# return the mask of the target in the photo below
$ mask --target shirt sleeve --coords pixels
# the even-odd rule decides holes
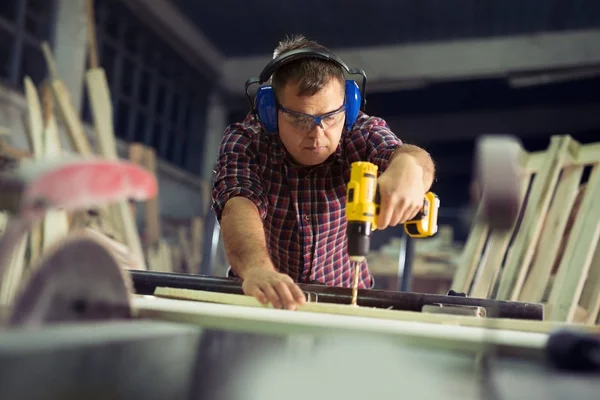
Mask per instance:
[[[370,162],[378,166],[379,172],[384,172],[388,166],[390,160],[396,149],[403,145],[403,142],[393,133],[384,119],[376,117],[365,117],[365,118],[358,128],[360,132],[358,139],[359,143],[354,143],[357,148],[363,147],[366,154],[366,161]]]
[[[258,145],[252,137],[253,132],[240,123],[236,123],[228,127],[225,131],[218,153],[212,190],[212,209],[220,223],[223,210],[227,201],[233,197],[240,196],[247,198],[255,204],[262,218],[266,216],[267,203],[266,196],[260,176],[260,170],[257,159]]]

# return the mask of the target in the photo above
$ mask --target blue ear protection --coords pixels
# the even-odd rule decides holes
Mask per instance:
[[[366,76],[363,70],[357,69],[349,69],[344,62],[332,53],[319,49],[305,48],[287,52],[280,55],[271,61],[263,70],[258,78],[249,78],[245,85],[246,94],[252,111],[260,122],[267,133],[272,134],[277,132],[277,116],[278,112],[277,103],[273,89],[270,85],[261,86],[258,88],[254,103],[248,92],[249,86],[256,83],[260,85],[269,80],[275,70],[288,63],[303,58],[317,58],[332,61],[338,64],[348,73],[352,75],[361,75],[363,78],[362,87],[362,91],[354,80],[348,79],[345,83],[345,99],[346,109],[345,128],[348,130],[353,126],[360,110],[363,109],[366,103],[365,95],[366,85]]]
[[[255,112],[259,120],[267,133],[275,133],[277,130],[277,108],[275,96],[273,89],[270,85],[259,87],[256,96]],[[346,109],[345,128],[350,129],[354,124],[361,108],[362,95],[358,86],[354,80],[346,80],[345,85],[345,99]]]

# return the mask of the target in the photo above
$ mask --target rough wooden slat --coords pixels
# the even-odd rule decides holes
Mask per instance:
[[[584,165],[574,165],[564,169],[559,179],[555,195],[546,218],[531,268],[519,297],[519,301],[530,302],[541,302],[549,280],[554,263],[558,255],[560,244],[564,237],[565,228],[578,192],[581,179],[584,169]]]
[[[484,258],[479,269],[480,270],[474,282],[473,287],[470,293],[470,297],[488,298],[496,281],[501,269],[505,254],[508,248],[516,227],[518,227],[517,221],[514,221],[513,226],[505,232],[491,232]],[[528,189],[530,185],[531,175],[527,173],[522,175],[521,182],[520,204],[523,204]]]
[[[588,318],[586,322],[589,324],[595,324],[600,316],[600,246],[596,243],[594,254],[589,268],[589,272],[584,287],[579,304],[586,310],[588,311]]]
[[[488,227],[482,220],[481,216],[483,208],[479,207],[462,253],[460,259],[458,266],[451,285],[451,289],[460,292],[467,293],[474,278],[489,231]]]
[[[516,300],[525,278],[530,261],[538,241],[541,225],[541,217],[546,214],[558,177],[567,157],[572,139],[568,136],[553,136],[543,165],[540,170],[535,176],[529,198],[519,230],[514,240],[514,244],[508,252],[506,264],[503,269],[497,294],[497,298],[501,300]]]
[[[595,165],[588,181],[585,194],[571,233],[550,294],[547,318],[554,321],[572,321],[585,283],[596,245],[600,236],[600,208],[597,203],[600,193],[600,172],[599,167]]]

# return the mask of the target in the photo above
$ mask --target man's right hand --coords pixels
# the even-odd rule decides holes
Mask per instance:
[[[304,304],[306,300],[303,292],[288,275],[284,274],[272,269],[258,267],[247,270],[244,274],[242,288],[245,294],[257,298],[261,304],[266,304],[271,303],[274,308],[283,309],[295,310],[298,305]]]

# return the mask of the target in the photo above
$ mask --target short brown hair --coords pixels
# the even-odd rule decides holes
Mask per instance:
[[[288,82],[298,83],[298,96],[312,96],[321,90],[332,78],[339,80],[343,87],[345,80],[344,69],[339,65],[331,61],[313,58],[307,58],[292,62],[281,67],[274,72],[271,78],[271,83],[276,96]],[[329,51],[326,47],[301,35],[293,35],[285,38],[284,40],[280,41],[273,54],[274,58],[283,53],[293,50],[305,48],[314,48]]]

